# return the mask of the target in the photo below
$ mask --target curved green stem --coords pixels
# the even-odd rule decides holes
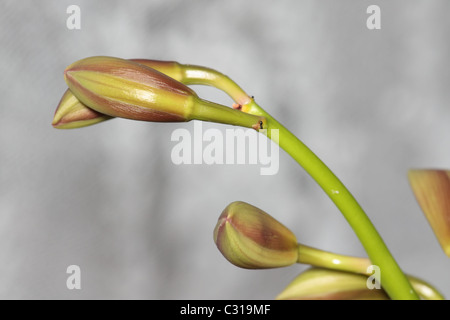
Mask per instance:
[[[366,214],[352,195],[344,185],[326,165],[302,142],[286,128],[265,111],[234,82],[226,76],[212,69],[197,66],[181,65],[183,73],[183,82],[187,84],[196,84],[211,85],[226,92],[236,101],[243,112],[265,117],[267,122],[265,126],[267,136],[276,142],[283,149],[298,163],[302,166],[321,187],[331,199],[342,213],[363,245],[371,261],[383,271],[383,287],[392,299],[419,299],[405,275],[396,262],[379,234]],[[277,139],[272,138],[272,129],[278,129]]]
[[[199,66],[184,65],[173,62],[166,62],[144,61],[136,60],[140,63],[146,64],[186,84],[194,84],[211,85],[226,92],[239,106],[242,111],[258,116],[264,116],[267,120],[263,125],[268,137],[272,139],[306,170],[328,195],[345,217],[363,245],[371,261],[383,271],[383,286],[392,299],[419,299],[408,280],[395,261],[375,228],[365,213],[348,190],[327,166],[305,145],[294,135],[259,106],[233,81],[223,74],[212,69]],[[234,124],[240,124],[243,120],[246,127],[252,124],[253,119],[240,119]],[[232,115],[220,108],[220,120],[225,119]],[[199,119],[209,119],[212,115],[206,115],[202,108]],[[278,130],[278,135],[271,137],[274,129]]]
[[[302,166],[321,187],[331,199],[342,213],[358,237],[373,263],[378,266],[383,273],[383,286],[392,299],[419,299],[405,275],[396,262],[379,234],[366,214],[352,195],[344,185],[324,163],[304,144],[292,133],[265,111],[234,82],[226,76],[212,69],[196,66],[182,65],[183,75],[183,82],[187,84],[197,84],[212,85],[226,92],[239,104],[243,112],[265,117],[267,121],[267,136],[277,143],[298,163]],[[272,138],[272,129],[278,129],[277,139]]]
[[[251,101],[251,97],[248,96],[242,88],[241,88],[233,81],[227,76],[213,69],[205,67],[193,65],[179,64],[181,76],[179,81],[187,85],[203,85],[212,86],[227,93],[237,104],[244,105]]]
[[[191,113],[191,119],[196,120],[227,124],[232,125],[244,127],[251,128],[258,130],[262,124],[264,124],[266,120],[262,117],[254,115],[241,112],[219,104],[198,98],[195,103]]]
[[[324,268],[341,271],[361,274],[369,276],[372,275],[369,268],[372,264],[371,259],[343,255],[318,249],[301,244],[298,244],[298,263],[311,265],[311,266]],[[409,275],[406,275],[412,286],[421,298],[428,300],[444,300],[444,298],[438,290],[423,280]]]
[[[277,129],[279,141],[277,142],[281,148],[285,150],[296,162],[302,166],[327,194],[342,213],[356,234],[366,251],[371,261],[380,268],[383,274],[383,287],[392,299],[417,299],[419,298],[406,277],[396,262],[376,229],[366,214],[352,195],[344,185],[326,165],[304,144],[298,138],[266,112],[252,100],[249,104],[242,106],[242,111],[256,115],[263,116],[267,119],[267,136],[271,138],[272,130]]]

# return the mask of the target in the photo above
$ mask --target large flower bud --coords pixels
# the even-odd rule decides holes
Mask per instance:
[[[263,128],[265,122],[264,118],[247,114],[207,101],[200,99],[192,89],[170,77],[156,70],[133,61],[109,57],[92,57],[78,61],[66,68],[64,75],[66,82],[74,96],[80,100],[86,106],[98,112],[109,116],[126,118],[136,120],[170,122],[189,121],[193,119],[224,123],[257,129]]]
[[[70,90],[66,90],[57,107],[52,124],[54,128],[63,129],[68,129],[79,128],[99,123],[114,117],[105,115],[90,108],[83,104],[79,99],[74,96]],[[178,81],[182,82],[184,75],[183,77],[182,65],[173,61],[164,61],[144,59],[130,59],[130,60],[154,69],[165,74],[170,77]]]
[[[297,262],[298,254],[296,237],[291,231],[264,211],[244,202],[233,202],[225,208],[220,217],[214,231],[214,240],[218,248],[225,258],[235,265],[243,268],[254,269],[271,268],[288,266]]]

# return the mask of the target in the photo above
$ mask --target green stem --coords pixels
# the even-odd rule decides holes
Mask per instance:
[[[212,69],[196,66],[182,65],[184,76],[183,82],[187,84],[196,84],[211,85],[228,93],[241,106],[243,112],[266,117],[267,136],[277,143],[303,167],[322,188],[342,213],[358,237],[373,263],[383,269],[383,286],[392,299],[419,299],[407,278],[398,265],[389,251],[381,237],[363,210],[345,186],[323,162],[305,145],[294,135],[258,105],[233,81],[226,76]],[[272,135],[272,129],[278,129],[278,142]]]
[[[212,102],[198,98],[197,98],[192,111],[191,119],[232,125],[250,128],[257,130],[265,123],[264,117],[254,115],[246,113],[241,112],[237,110]]]
[[[267,121],[267,136],[277,143],[303,167],[322,188],[342,213],[358,237],[373,263],[383,269],[383,286],[392,299],[419,299],[407,278],[398,265],[389,251],[381,237],[363,210],[345,186],[323,162],[305,145],[294,135],[259,106],[233,81],[223,74],[212,69],[196,66],[182,65],[183,79],[184,84],[196,84],[211,85],[226,92],[239,104],[244,112],[265,117]],[[278,141],[272,137],[272,129],[278,129]]]
[[[352,195],[344,185],[326,165],[304,144],[293,134],[260,107],[252,100],[249,104],[242,106],[242,111],[256,115],[265,117],[267,121],[267,136],[272,139],[272,130],[277,129],[278,133],[279,141],[275,141],[299,164],[304,168],[307,173],[315,180],[331,199],[342,213],[356,234],[366,251],[371,261],[380,268],[383,275],[382,285],[391,298],[404,300],[409,299],[418,299],[419,297],[413,289],[407,278],[398,265],[389,251],[381,237],[366,214]]]
[[[369,259],[357,257],[342,255],[331,252],[325,251],[304,245],[298,243],[298,263],[311,265],[311,266],[324,268],[341,271],[361,274],[369,276],[373,274],[367,270],[373,264]],[[421,298],[428,300],[444,300],[444,298],[438,290],[426,282],[418,278],[408,275],[406,275],[412,286]]]
[[[361,242],[373,263],[380,267],[383,273],[383,286],[392,299],[419,299],[406,277],[390,253],[379,234],[363,210],[348,190],[327,166],[305,145],[294,135],[259,106],[230,78],[215,70],[199,66],[177,64],[177,79],[187,85],[192,84],[211,85],[226,92],[241,107],[244,112],[260,116],[266,117],[268,122],[263,124],[267,131],[268,137],[274,140],[306,170],[328,195],[345,217]],[[278,129],[279,142],[271,134],[273,129]],[[229,118],[226,114],[224,118]]]
[[[300,244],[298,244],[298,263],[307,264],[318,267],[322,267],[330,269],[344,271],[349,272],[367,274],[367,268],[372,264],[370,259],[349,256],[336,254]]]
[[[247,95],[243,89],[238,86],[235,82],[225,75],[215,70],[206,67],[191,65],[184,64],[180,64],[179,67],[181,71],[181,76],[179,81],[187,85],[203,85],[212,86],[227,93],[235,102],[241,105],[245,105],[251,101],[251,98]]]

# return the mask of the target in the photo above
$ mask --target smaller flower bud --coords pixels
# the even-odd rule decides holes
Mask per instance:
[[[61,99],[55,112],[54,118],[52,123],[53,127],[60,129],[66,129],[79,128],[95,124],[112,118],[112,117],[102,114],[94,110],[87,107],[83,104],[73,95],[68,88]]]
[[[446,255],[450,257],[450,171],[446,170],[431,170],[410,170],[408,175],[410,184],[415,195],[417,201],[425,215],[439,242]]]
[[[312,268],[303,272],[292,281],[276,298],[278,300],[389,300],[389,297],[383,289],[369,289],[367,284],[370,279],[364,275],[334,270],[318,268]]]
[[[297,244],[297,240],[294,234],[287,228],[268,214],[258,208],[244,202],[237,202],[232,203],[226,207],[220,216],[217,224],[214,230],[214,240],[219,250],[224,256],[228,260],[233,264],[239,267],[250,269],[257,269],[283,267],[291,265],[297,262],[298,255]]]

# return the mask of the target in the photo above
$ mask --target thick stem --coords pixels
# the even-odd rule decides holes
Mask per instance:
[[[279,145],[301,165],[322,188],[342,213],[358,237],[373,263],[378,266],[383,273],[383,286],[392,299],[419,299],[406,277],[392,256],[381,237],[363,210],[345,186],[323,162],[305,145],[294,135],[265,111],[251,99],[248,101],[249,97],[236,83],[224,75],[212,69],[195,66],[182,65],[185,77],[183,82],[187,84],[197,84],[212,85],[228,93],[237,103],[241,105],[244,112],[265,117],[267,121],[267,135],[271,139],[271,129],[278,129]]]
[[[235,110],[228,107],[205,100],[196,97],[196,102],[194,105],[192,112],[191,119],[232,125],[250,128],[257,130],[264,128],[266,121],[264,117],[254,115]]]
[[[327,166],[305,145],[294,135],[259,106],[233,81],[223,74],[212,69],[196,66],[182,65],[185,77],[183,82],[187,84],[197,84],[212,85],[228,93],[242,108],[244,112],[265,117],[267,121],[267,135],[271,139],[271,129],[278,129],[279,145],[301,165],[323,189],[342,213],[353,229],[374,264],[380,267],[383,273],[383,286],[392,299],[419,299],[407,278],[396,262],[379,234],[368,217],[349,191]]]
[[[187,65],[180,65],[182,76],[182,82],[186,84],[194,84],[211,85],[224,91],[242,107],[242,111],[267,118],[267,135],[271,139],[271,129],[278,129],[279,145],[301,165],[322,188],[342,213],[360,240],[371,260],[375,265],[379,266],[383,273],[383,286],[392,299],[419,299],[406,277],[390,253],[381,237],[363,210],[348,190],[334,174],[316,155],[293,134],[267,113],[258,105],[233,81],[221,73],[209,68]],[[236,125],[243,121],[245,126],[249,127],[247,119],[237,120]],[[221,110],[221,117],[229,118],[227,114]],[[226,122],[221,120],[215,122]]]
[[[271,130],[278,129],[279,144],[296,162],[302,166],[319,185],[331,199],[342,213],[356,234],[366,251],[371,261],[380,268],[383,275],[383,287],[392,299],[399,299],[403,300],[419,298],[406,277],[396,262],[376,229],[366,214],[352,195],[344,185],[326,165],[304,144],[293,134],[260,107],[252,100],[248,105],[242,106],[242,111],[265,117],[267,121],[267,135],[271,139]]]

